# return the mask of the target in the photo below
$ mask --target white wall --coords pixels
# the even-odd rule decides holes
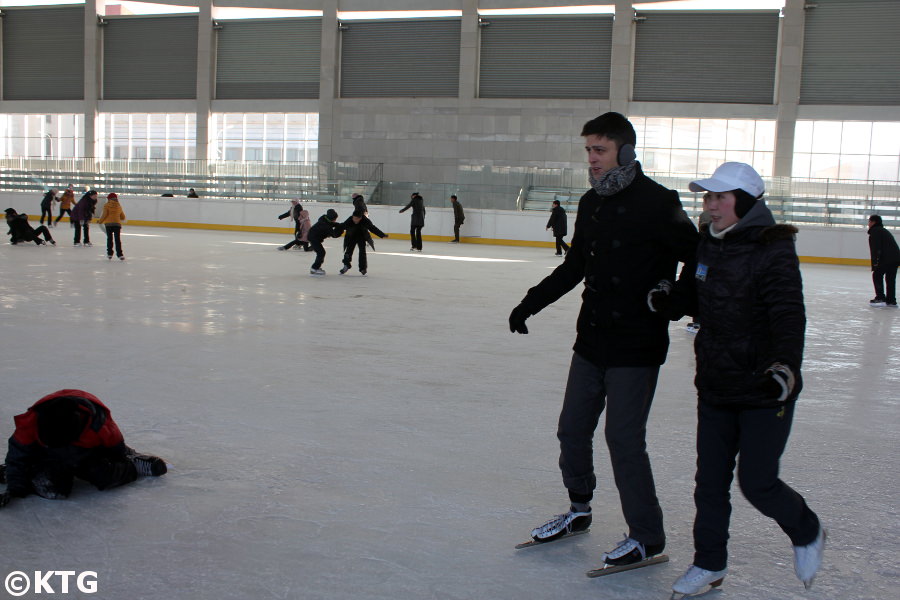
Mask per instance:
[[[121,196],[120,201],[130,222],[134,224],[172,223],[241,228],[256,227],[290,229],[287,221],[279,221],[276,217],[288,209],[289,203],[242,200],[216,200],[138,196]],[[545,229],[549,213],[465,209],[466,220],[461,230],[462,238],[477,238],[486,242],[515,244],[552,243],[553,237]],[[856,229],[802,226],[797,239],[798,255],[805,257],[814,257],[839,262],[847,260],[868,260],[869,256],[865,222]],[[408,235],[410,211],[400,214],[397,206],[369,205],[370,217],[374,224],[387,233]],[[451,208],[434,208],[426,206],[426,225],[422,232],[425,237],[440,236],[449,239],[453,231],[453,213]],[[11,207],[28,214],[33,225],[37,224],[42,194],[22,193],[0,193],[0,208]],[[335,208],[342,220],[351,214],[351,204],[304,203],[315,221],[330,208]],[[569,212],[570,236],[574,225],[574,212]],[[101,195],[97,216],[105,200]]]

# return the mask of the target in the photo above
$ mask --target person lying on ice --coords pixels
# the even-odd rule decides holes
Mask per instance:
[[[48,499],[65,499],[70,495],[75,477],[88,481],[100,490],[110,489],[136,480],[138,476],[159,476],[167,473],[167,466],[161,458],[138,453],[125,444],[124,438],[107,407],[95,396],[82,390],[64,389],[41,398],[24,413],[14,417],[15,431],[9,441],[6,464],[0,467],[0,482],[5,481],[8,489],[0,494],[0,507],[5,506],[14,497],[22,498],[34,493]]]

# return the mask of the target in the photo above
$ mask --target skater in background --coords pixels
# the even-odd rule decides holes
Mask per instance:
[[[580,198],[571,247],[561,265],[528,292],[509,317],[510,331],[527,334],[526,320],[583,282],[582,306],[577,323],[577,334],[557,431],[561,449],[559,463],[571,508],[531,532],[536,542],[546,542],[589,527],[592,519],[591,502],[596,484],[592,440],[602,412],[606,410],[605,435],[622,510],[630,532],[603,559],[606,566],[636,565],[662,552],[665,546],[662,511],[657,500],[650,461],[646,449],[646,426],[661,364],[665,361],[668,347],[668,320],[649,311],[646,294],[660,279],[675,277],[678,261],[692,265],[696,251],[697,231],[681,206],[677,192],[665,188],[645,176],[635,156],[636,135],[633,126],[622,114],[609,112],[586,123],[581,134],[585,139],[591,189]]]
[[[893,308],[897,308],[896,287],[896,278],[898,267],[900,263],[900,250],[896,241],[891,233],[883,226],[882,217],[878,214],[869,216],[868,225],[868,230],[871,265],[876,296],[870,302],[871,306],[880,307],[885,306]]]
[[[422,252],[422,243],[421,232],[425,222],[425,216],[426,212],[424,204],[424,199],[417,192],[412,193],[410,202],[403,208],[398,211],[402,213],[411,208],[412,210],[410,225],[411,251]]]
[[[46,499],[65,499],[71,494],[75,477],[89,482],[102,491],[132,482],[139,476],[160,476],[168,471],[164,461],[158,457],[140,454],[125,444],[124,438],[107,407],[95,396],[82,390],[64,389],[41,398],[24,413],[14,417],[15,431],[9,440],[4,475],[7,489],[0,494],[0,507],[5,506],[13,498],[23,498],[34,493]]]
[[[361,209],[357,209],[340,227],[345,232],[344,245],[343,267],[339,270],[342,275],[349,271],[352,265],[352,260],[355,248],[358,248],[358,267],[360,272],[364,277],[367,273],[367,257],[366,250],[367,240],[372,232],[381,238],[387,238],[388,234],[383,232],[373,224]]]
[[[70,184],[60,197],[59,202],[60,202],[59,213],[54,223],[55,227],[58,223],[66,213],[71,219],[71,208],[75,201],[73,188]]]
[[[24,242],[33,242],[37,245],[48,243],[55,246],[56,244],[51,235],[47,226],[41,225],[36,229],[29,224],[27,214],[20,214],[11,208],[5,209],[6,221],[9,228],[8,233],[12,245]],[[44,240],[42,241],[39,236],[43,236]]]
[[[279,221],[285,218],[291,218],[294,224],[294,239],[283,246],[279,246],[278,250],[287,250],[296,245],[302,247],[304,251],[309,251],[308,233],[311,226],[309,212],[305,210],[299,202],[299,199],[292,199],[290,209],[278,217]]]
[[[333,209],[328,209],[310,229],[308,233],[308,239],[312,250],[316,253],[316,257],[311,267],[310,272],[311,275],[324,275],[327,273],[322,268],[326,254],[323,243],[326,238],[333,237],[339,237],[343,231],[341,225],[337,223],[338,213]]]
[[[705,204],[712,221],[700,236],[694,277],[684,276],[669,295],[665,284],[651,292],[648,302],[665,316],[678,319],[684,312],[695,315],[701,326],[695,341],[698,406],[697,451],[693,563],[672,587],[675,594],[698,594],[710,585],[718,586],[727,572],[727,543],[731,510],[730,491],[736,465],[739,484],[746,499],[763,514],[775,520],[793,543],[795,574],[808,588],[822,561],[825,533],[816,514],[808,507],[803,497],[779,478],[779,463],[791,430],[796,401],[802,388],[801,368],[806,320],[799,263],[794,241],[796,227],[777,224],[763,199],[764,181],[750,165],[726,161],[708,178],[690,183],[691,191],[709,191]]]
[[[73,246],[80,246],[82,241],[82,233],[84,246],[89,247],[92,245],[89,236],[89,226],[96,207],[98,194],[97,190],[88,190],[76,204],[72,211],[71,219],[75,230]]]
[[[52,187],[44,196],[40,204],[41,210],[40,224],[43,226],[45,215],[47,219],[47,227],[53,227],[52,204],[58,201],[56,196],[57,190]]]
[[[111,192],[107,197],[107,201],[104,205],[98,222],[105,227],[107,242],[106,246],[108,259],[111,260],[113,255],[113,246],[115,246],[116,255],[121,261],[125,260],[122,248],[121,239],[121,229],[126,220],[126,216],[122,207],[118,200],[117,194]]]
[[[461,204],[460,204],[456,195],[451,195],[450,200],[454,215],[454,238],[451,243],[460,243],[460,228],[463,224],[465,220],[464,210]]]
[[[556,256],[562,256],[569,251],[569,246],[565,243],[563,239],[567,234],[567,215],[565,211],[558,200],[553,200],[552,205],[551,214],[546,226],[546,230],[552,230],[556,245]]]
[[[351,196],[354,212],[361,211],[364,216],[368,217],[368,209],[364,198],[361,194],[355,193]],[[367,229],[365,233],[366,242],[371,248],[374,253],[375,250],[375,245],[370,232]]]
[[[186,198],[199,198],[199,196],[195,190],[194,188],[190,188],[188,191]]]

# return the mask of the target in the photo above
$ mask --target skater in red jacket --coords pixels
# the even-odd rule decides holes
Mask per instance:
[[[88,481],[102,491],[134,481],[139,475],[160,476],[168,471],[165,462],[158,457],[140,454],[125,444],[123,436],[108,409],[96,396],[80,390],[64,389],[43,397],[25,412],[15,417],[16,430],[10,439],[6,462],[0,469],[0,481],[6,480],[7,490],[0,493],[0,507],[4,506],[14,497],[23,497],[33,494],[50,499],[66,499],[71,492],[75,477]]]

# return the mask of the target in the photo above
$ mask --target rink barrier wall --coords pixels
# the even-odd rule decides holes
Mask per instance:
[[[294,230],[276,218],[290,207],[290,203],[246,200],[216,200],[136,196],[120,196],[119,200],[128,218],[126,225],[138,226],[282,234],[290,236]],[[550,213],[539,212],[465,208],[466,219],[461,229],[461,243],[548,248],[556,247],[550,231],[544,229]],[[869,266],[869,252],[865,224],[861,223],[859,228],[808,226],[798,226],[797,249],[802,262],[860,266]],[[409,239],[409,211],[401,214],[396,206],[369,205],[369,217],[376,226],[394,239]],[[447,242],[452,239],[453,212],[451,207],[430,207],[426,206],[426,222],[422,237],[425,242]],[[0,204],[28,214],[31,223],[35,225],[40,214],[41,194],[0,192]],[[353,210],[348,203],[312,203],[304,204],[314,222],[331,207],[339,213],[339,221],[347,218]],[[574,227],[574,213],[569,211],[569,241]],[[106,200],[101,193],[97,211],[98,217]],[[56,216],[59,211],[56,204],[53,211]]]

